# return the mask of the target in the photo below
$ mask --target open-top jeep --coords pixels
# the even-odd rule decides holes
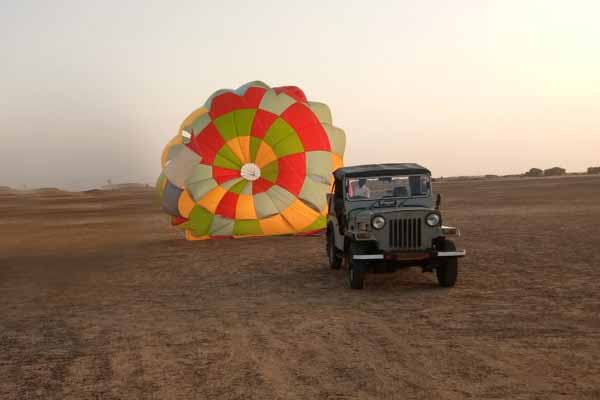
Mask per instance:
[[[442,225],[442,216],[439,208],[442,197],[438,194],[435,201],[431,189],[431,175],[429,170],[417,164],[385,164],[356,166],[339,168],[334,173],[333,193],[328,194],[329,210],[327,229],[327,251],[330,268],[339,269],[343,263],[349,271],[350,286],[355,289],[362,289],[366,272],[391,272],[400,267],[417,266],[428,272],[436,271],[440,286],[453,286],[457,280],[458,266],[457,259],[467,253],[463,250],[457,250],[453,242],[446,237],[459,234],[458,229]]]

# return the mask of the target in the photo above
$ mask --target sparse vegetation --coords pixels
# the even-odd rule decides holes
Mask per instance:
[[[566,175],[566,171],[564,168],[558,167],[554,167],[552,168],[551,168],[544,170],[544,176],[561,176]]]
[[[540,177],[544,176],[544,171],[538,168],[531,168],[529,171],[524,174],[524,176],[529,177]]]
[[[587,173],[590,174],[600,174],[600,167],[590,167],[587,169]]]

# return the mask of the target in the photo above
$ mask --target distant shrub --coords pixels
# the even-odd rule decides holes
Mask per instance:
[[[590,167],[587,169],[587,173],[590,174],[600,174],[600,167]]]
[[[538,168],[531,168],[529,171],[524,174],[524,176],[529,177],[540,177],[544,176],[544,171]]]
[[[544,170],[544,176],[561,176],[566,174],[566,170],[563,168],[558,167],[554,167],[549,169]]]

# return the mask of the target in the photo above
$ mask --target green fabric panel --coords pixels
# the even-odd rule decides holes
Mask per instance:
[[[210,124],[211,120],[211,119],[208,113],[205,113],[192,122],[191,124],[184,128],[184,130],[195,135],[197,135],[202,131]]]
[[[250,139],[250,159],[253,163],[256,159],[256,155],[260,146],[261,142],[262,144],[262,139],[251,136]]]
[[[274,185],[265,192],[269,197],[279,212],[281,212],[288,208],[291,204],[295,201],[296,197],[288,191],[278,185]]]
[[[318,230],[325,229],[325,228],[327,224],[327,218],[321,215],[312,224],[307,227],[303,229],[303,232],[309,232]]]
[[[215,215],[213,219],[212,224],[210,228],[210,235],[216,235],[229,236],[233,235],[235,221],[218,215]]]
[[[305,202],[309,206],[319,212],[326,206],[326,195],[329,190],[329,185],[324,184],[313,180],[307,177],[304,182],[302,189],[298,197]]]
[[[324,183],[330,183],[332,179],[333,166],[333,162],[331,158],[331,153],[326,151],[311,151],[305,153],[306,157],[307,175],[317,177],[316,179]]]
[[[331,125],[327,124],[323,124],[323,128],[324,127],[328,136],[331,147],[332,152],[339,155],[343,157],[346,143],[346,139],[344,131]]]
[[[242,164],[241,162],[232,150],[226,145],[224,145],[215,156],[214,164],[215,166],[225,168],[237,170],[241,168]]]
[[[299,137],[295,134],[289,136],[275,145],[273,148],[274,153],[280,158],[288,155],[300,153],[304,152],[304,148],[302,143]]]
[[[211,190],[217,186],[217,182],[211,178],[205,180],[186,184],[189,193],[193,200],[197,202],[203,197]]]
[[[245,179],[241,177],[237,178],[235,178],[224,182],[220,184],[221,187],[229,191],[232,187],[240,182]]]
[[[247,181],[247,184],[245,185],[240,193],[240,194],[245,195],[252,195],[252,187],[253,185],[251,181]],[[244,179],[243,177],[242,179]]]
[[[192,208],[189,216],[189,220],[180,226],[191,231],[196,236],[202,236],[207,235],[213,219],[213,215],[207,210],[197,205]]]
[[[229,191],[233,193],[240,194],[247,184],[248,182],[247,180],[242,178],[241,180],[232,186],[229,190]]]
[[[317,102],[308,102],[309,107],[317,117],[321,123],[332,124],[332,117],[331,112],[329,108],[326,104]]]
[[[287,122],[280,118],[277,118],[269,128],[265,134],[264,141],[268,143],[272,148],[278,143],[292,135],[297,135],[295,131]]]
[[[259,219],[260,219],[274,215],[279,213],[279,211],[273,202],[270,197],[266,192],[262,192],[253,196],[256,212]]]
[[[191,174],[187,177],[185,181],[187,185],[197,182],[203,181],[212,178],[212,166],[207,165],[203,164],[197,164],[194,168]]]
[[[237,136],[236,126],[235,125],[234,112],[230,112],[220,116],[213,121],[218,131],[225,141],[227,141]]]
[[[234,111],[234,119],[236,128],[236,132],[237,136],[250,136],[251,129],[256,111],[256,109],[243,109]]]
[[[259,106],[259,108],[270,112],[277,115],[281,115],[287,108],[296,102],[293,98],[284,93],[277,94],[272,90],[267,90],[264,95]]]
[[[156,185],[155,187],[160,199],[161,200],[162,200],[164,192],[164,182],[166,178],[167,177],[163,174],[165,173],[161,173],[157,180]]]
[[[278,162],[277,160],[268,164],[261,169],[261,178],[262,178],[271,182],[274,183],[276,182],[278,175]]]
[[[263,234],[259,224],[258,220],[236,220],[234,227],[234,235],[248,235]]]

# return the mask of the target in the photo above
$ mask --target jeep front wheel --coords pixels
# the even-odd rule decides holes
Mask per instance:
[[[454,286],[457,280],[458,270],[458,262],[457,257],[445,257],[441,259],[436,271],[437,278],[440,286],[446,287],[450,287]],[[452,241],[448,240],[444,240],[441,244],[440,251],[455,251],[456,249],[455,245]]]
[[[350,287],[353,289],[363,289],[364,285],[364,281],[367,271],[367,262],[363,260],[358,260],[354,259],[354,255],[366,253],[366,248],[361,243],[351,242],[346,245],[344,257],[345,263],[348,270]]]

